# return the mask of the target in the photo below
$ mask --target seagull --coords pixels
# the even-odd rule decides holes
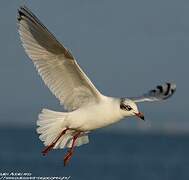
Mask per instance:
[[[64,165],[67,165],[73,154],[76,146],[80,146],[89,142],[88,135],[91,131],[111,125],[127,117],[136,116],[143,120],[145,119],[143,113],[138,110],[137,103],[148,101],[150,102],[155,101],[165,100],[172,96],[176,89],[176,84],[168,82],[157,86],[153,89],[142,95],[137,97],[125,97],[121,98],[109,97],[102,94],[94,85],[81,68],[74,57],[69,50],[64,47],[55,37],[26,6],[21,6],[18,10],[17,23],[20,37],[23,46],[27,54],[32,61],[42,79],[50,90],[59,100],[61,105],[64,106],[65,112],[59,112],[47,109],[42,109],[42,110],[38,117],[37,124],[37,132],[39,135],[39,139],[44,143],[45,147],[41,154],[46,155],[50,150],[68,148],[68,150],[64,158]]]

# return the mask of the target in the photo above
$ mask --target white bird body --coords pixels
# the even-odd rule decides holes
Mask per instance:
[[[104,127],[110,125],[119,121],[124,117],[123,114],[120,109],[120,99],[113,98],[104,96],[102,96],[102,100],[97,104],[90,104],[76,110],[72,112],[68,113],[68,122],[69,126],[68,127],[72,129],[77,129],[81,131],[89,131]]]
[[[65,158],[65,164],[69,159],[73,152],[73,147],[88,143],[89,142],[87,133],[93,130],[107,126],[115,123],[126,117],[133,116],[137,116],[144,120],[143,114],[139,112],[137,107],[136,102],[164,100],[172,96],[176,89],[176,85],[171,83],[165,83],[167,84],[157,86],[156,88],[141,96],[132,98],[115,98],[102,95],[96,88],[80,67],[71,53],[60,43],[56,39],[48,30],[28,8],[24,6],[18,10],[18,27],[21,40],[24,48],[26,52],[31,59],[43,80],[44,82],[55,96],[60,100],[61,105],[63,105],[67,112],[58,112],[46,109],[43,109],[37,121],[38,126],[37,131],[40,135],[39,138],[43,141],[45,146],[49,146],[43,151],[45,155],[51,148],[59,148],[72,147]]]

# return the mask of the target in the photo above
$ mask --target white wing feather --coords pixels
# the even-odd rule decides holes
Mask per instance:
[[[59,99],[61,104],[63,104],[66,109],[70,111],[92,102],[98,102],[101,95],[79,66],[76,61],[72,55],[63,45],[59,43],[56,39],[28,8],[24,6],[18,10],[18,27],[21,40],[26,52],[33,62],[43,80],[55,96]]]

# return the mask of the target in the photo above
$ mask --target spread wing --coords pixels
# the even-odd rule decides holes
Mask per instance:
[[[32,60],[40,75],[45,83],[49,88],[54,95],[59,99],[61,104],[63,104],[66,109],[70,111],[92,102],[99,102],[101,94],[95,87],[79,66],[74,58],[70,52],[60,43],[56,39],[48,30],[38,19],[27,7],[23,6],[18,9],[18,18],[17,16],[18,24],[18,28],[21,40],[27,54]]]
[[[166,84],[156,86],[156,88],[151,90],[150,91],[146,93],[141,96],[137,97],[133,97],[129,99],[131,99],[135,102],[153,101],[156,101],[165,100],[169,98],[173,95],[176,90],[176,84],[172,83],[164,83]]]

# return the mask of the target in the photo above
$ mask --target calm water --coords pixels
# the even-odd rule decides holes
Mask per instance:
[[[0,128],[0,172],[31,172],[33,176],[71,176],[70,179],[81,180],[89,179],[94,180],[99,179],[112,180],[116,179],[143,180],[189,180],[189,135],[161,135],[139,134],[118,134],[102,133],[102,131],[94,133],[90,135],[90,145],[85,145],[77,149],[71,162],[67,167],[63,167],[63,156],[66,151],[60,150],[52,151],[47,157],[43,157],[40,152],[43,147],[42,143],[39,140],[34,128],[33,129],[11,128],[12,129]]]

